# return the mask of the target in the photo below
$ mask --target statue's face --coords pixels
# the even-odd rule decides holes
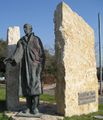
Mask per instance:
[[[26,25],[24,28],[24,31],[26,35],[28,35],[32,32],[32,28],[30,26]]]

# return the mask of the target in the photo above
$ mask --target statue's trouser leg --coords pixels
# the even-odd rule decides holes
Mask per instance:
[[[32,97],[31,96],[27,96],[26,98],[26,102],[27,108],[30,112],[31,109],[32,103]]]
[[[40,113],[39,112],[38,108],[39,104],[39,95],[34,95],[36,96],[32,96],[32,104],[31,108],[32,106],[31,112],[34,114]]]

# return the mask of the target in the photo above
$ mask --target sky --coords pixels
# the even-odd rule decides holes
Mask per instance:
[[[7,36],[7,30],[9,26],[18,26],[20,27],[21,35],[22,37],[24,34],[23,30],[23,26],[25,23],[29,23],[32,24],[34,33],[41,38],[42,41],[45,47],[50,48],[54,48],[54,44],[55,39],[54,32],[54,22],[53,24],[54,12],[55,10],[57,5],[63,0],[0,0],[0,38],[2,38],[5,40]],[[65,4],[66,2],[71,8],[74,11],[78,14],[93,28],[95,35],[96,50],[98,51],[98,12],[102,13],[101,14],[102,21],[103,23],[103,0],[64,0]],[[102,34],[103,32],[103,28],[102,29]],[[101,26],[103,27],[103,25]]]

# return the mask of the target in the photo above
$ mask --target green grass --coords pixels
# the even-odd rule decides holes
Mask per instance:
[[[5,100],[6,92],[5,85],[0,85],[0,100]]]
[[[5,100],[6,92],[5,85],[0,85],[0,120],[7,120],[9,119],[5,116],[4,116],[3,112],[4,112],[6,108],[5,105]]]
[[[55,97],[53,95],[43,94],[41,95],[40,96],[40,101],[44,101],[50,103],[55,103]],[[19,97],[24,99],[26,98],[23,97]]]
[[[4,113],[0,113],[0,120],[11,120],[2,114]]]
[[[44,94],[40,96],[40,100],[42,101],[46,101],[50,103],[55,103],[55,97],[51,95],[45,94]]]
[[[69,117],[65,117],[64,120],[99,120],[93,117],[97,115],[102,115],[103,117],[103,104],[100,104],[99,107],[99,111],[97,112],[86,115],[77,116]]]

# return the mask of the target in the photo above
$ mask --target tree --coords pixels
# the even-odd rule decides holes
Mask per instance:
[[[5,64],[3,62],[4,58],[5,60],[6,54],[7,42],[2,39],[0,39],[0,74],[1,72],[4,76],[5,70]]]
[[[45,57],[46,57],[45,61],[45,65],[43,73],[43,79],[44,83],[54,83],[56,78],[55,76],[56,70],[55,59],[55,55],[51,53],[54,53],[52,52],[48,49],[45,49]]]
[[[0,59],[2,57],[6,57],[6,54],[7,42],[2,39],[0,39]]]

